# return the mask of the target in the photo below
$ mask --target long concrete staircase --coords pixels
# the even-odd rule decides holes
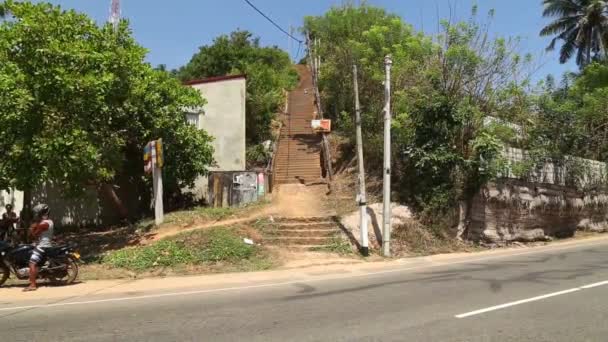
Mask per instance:
[[[312,131],[311,122],[315,115],[312,76],[309,69],[303,65],[298,65],[297,68],[300,79],[298,87],[290,92],[288,100],[288,113],[284,116],[278,144],[278,148],[274,163],[274,183],[278,185],[294,183],[308,184],[319,181],[322,177],[321,162],[321,137]]]
[[[278,187],[276,202],[280,209],[274,219],[266,224],[263,232],[265,245],[291,249],[311,249],[332,247],[338,241],[347,241],[335,215],[325,209],[322,204],[326,189],[322,184],[321,151],[321,137],[311,129],[311,120],[315,119],[314,92],[311,72],[305,65],[297,65],[297,69],[300,79],[298,87],[289,93],[287,113],[284,117],[274,161],[274,182]]]

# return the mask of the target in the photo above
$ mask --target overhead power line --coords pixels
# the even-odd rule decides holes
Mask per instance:
[[[300,43],[303,43],[303,41],[295,37],[287,31],[284,29],[274,21],[267,15],[255,6],[252,2],[248,0],[244,0],[246,3],[261,15],[281,31],[294,40]]]

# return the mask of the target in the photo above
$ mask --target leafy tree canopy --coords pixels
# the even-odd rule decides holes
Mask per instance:
[[[99,28],[91,18],[74,11],[64,11],[60,7],[45,3],[19,2],[8,0],[0,3],[0,12],[7,16],[0,23],[0,148],[4,152],[0,162],[0,188],[14,187],[26,190],[45,182],[50,182],[77,193],[87,187],[114,184],[120,180],[139,183],[143,181],[142,148],[151,139],[164,138],[166,152],[166,187],[169,192],[178,192],[181,187],[192,185],[197,175],[207,172],[207,167],[212,161],[212,151],[207,134],[187,124],[182,108],[202,105],[204,102],[197,91],[182,86],[166,72],[153,69],[145,60],[146,50],[136,43],[126,21],[121,22],[116,33],[109,24]]]
[[[560,51],[560,62],[565,63],[576,54],[576,62],[581,68],[589,64],[595,59],[605,58],[608,46],[608,1],[604,0],[543,0],[544,10],[542,16],[556,18],[541,30],[541,36],[554,36],[547,50],[553,50],[559,40],[562,44]]]
[[[264,47],[260,45],[260,40],[250,32],[238,30],[228,35],[218,36],[211,45],[202,46],[189,63],[178,70],[177,75],[182,81],[186,81],[208,77],[238,74],[245,74],[247,78],[247,119],[246,128],[247,140],[249,144],[256,144],[271,138],[271,123],[275,116],[280,110],[285,101],[284,91],[294,87],[297,81],[297,75],[288,54],[277,47]]]

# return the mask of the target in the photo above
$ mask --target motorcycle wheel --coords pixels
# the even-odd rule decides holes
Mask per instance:
[[[57,277],[52,275],[48,277],[49,281],[55,285],[69,285],[75,282],[77,278],[79,270],[76,262],[71,258],[67,258],[65,262],[66,266],[66,273],[61,277]]]
[[[3,263],[0,263],[0,286],[1,286],[6,282],[9,277],[10,273],[10,268]]]

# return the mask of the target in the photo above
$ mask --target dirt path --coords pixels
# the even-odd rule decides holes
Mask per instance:
[[[301,184],[285,184],[279,186],[271,200],[271,204],[253,213],[249,213],[242,217],[216,221],[200,224],[186,228],[178,226],[174,226],[164,227],[148,235],[141,243],[146,244],[168,237],[176,235],[180,233],[223,226],[228,226],[240,224],[271,216],[280,217],[314,217],[334,215],[334,212],[323,207],[325,201],[327,190],[327,185],[316,185],[308,186]]]
[[[269,211],[273,215],[285,217],[314,217],[331,215],[335,214],[330,210],[324,207],[327,190],[327,185],[314,185],[308,186],[301,184],[284,184],[279,187],[273,205]]]

